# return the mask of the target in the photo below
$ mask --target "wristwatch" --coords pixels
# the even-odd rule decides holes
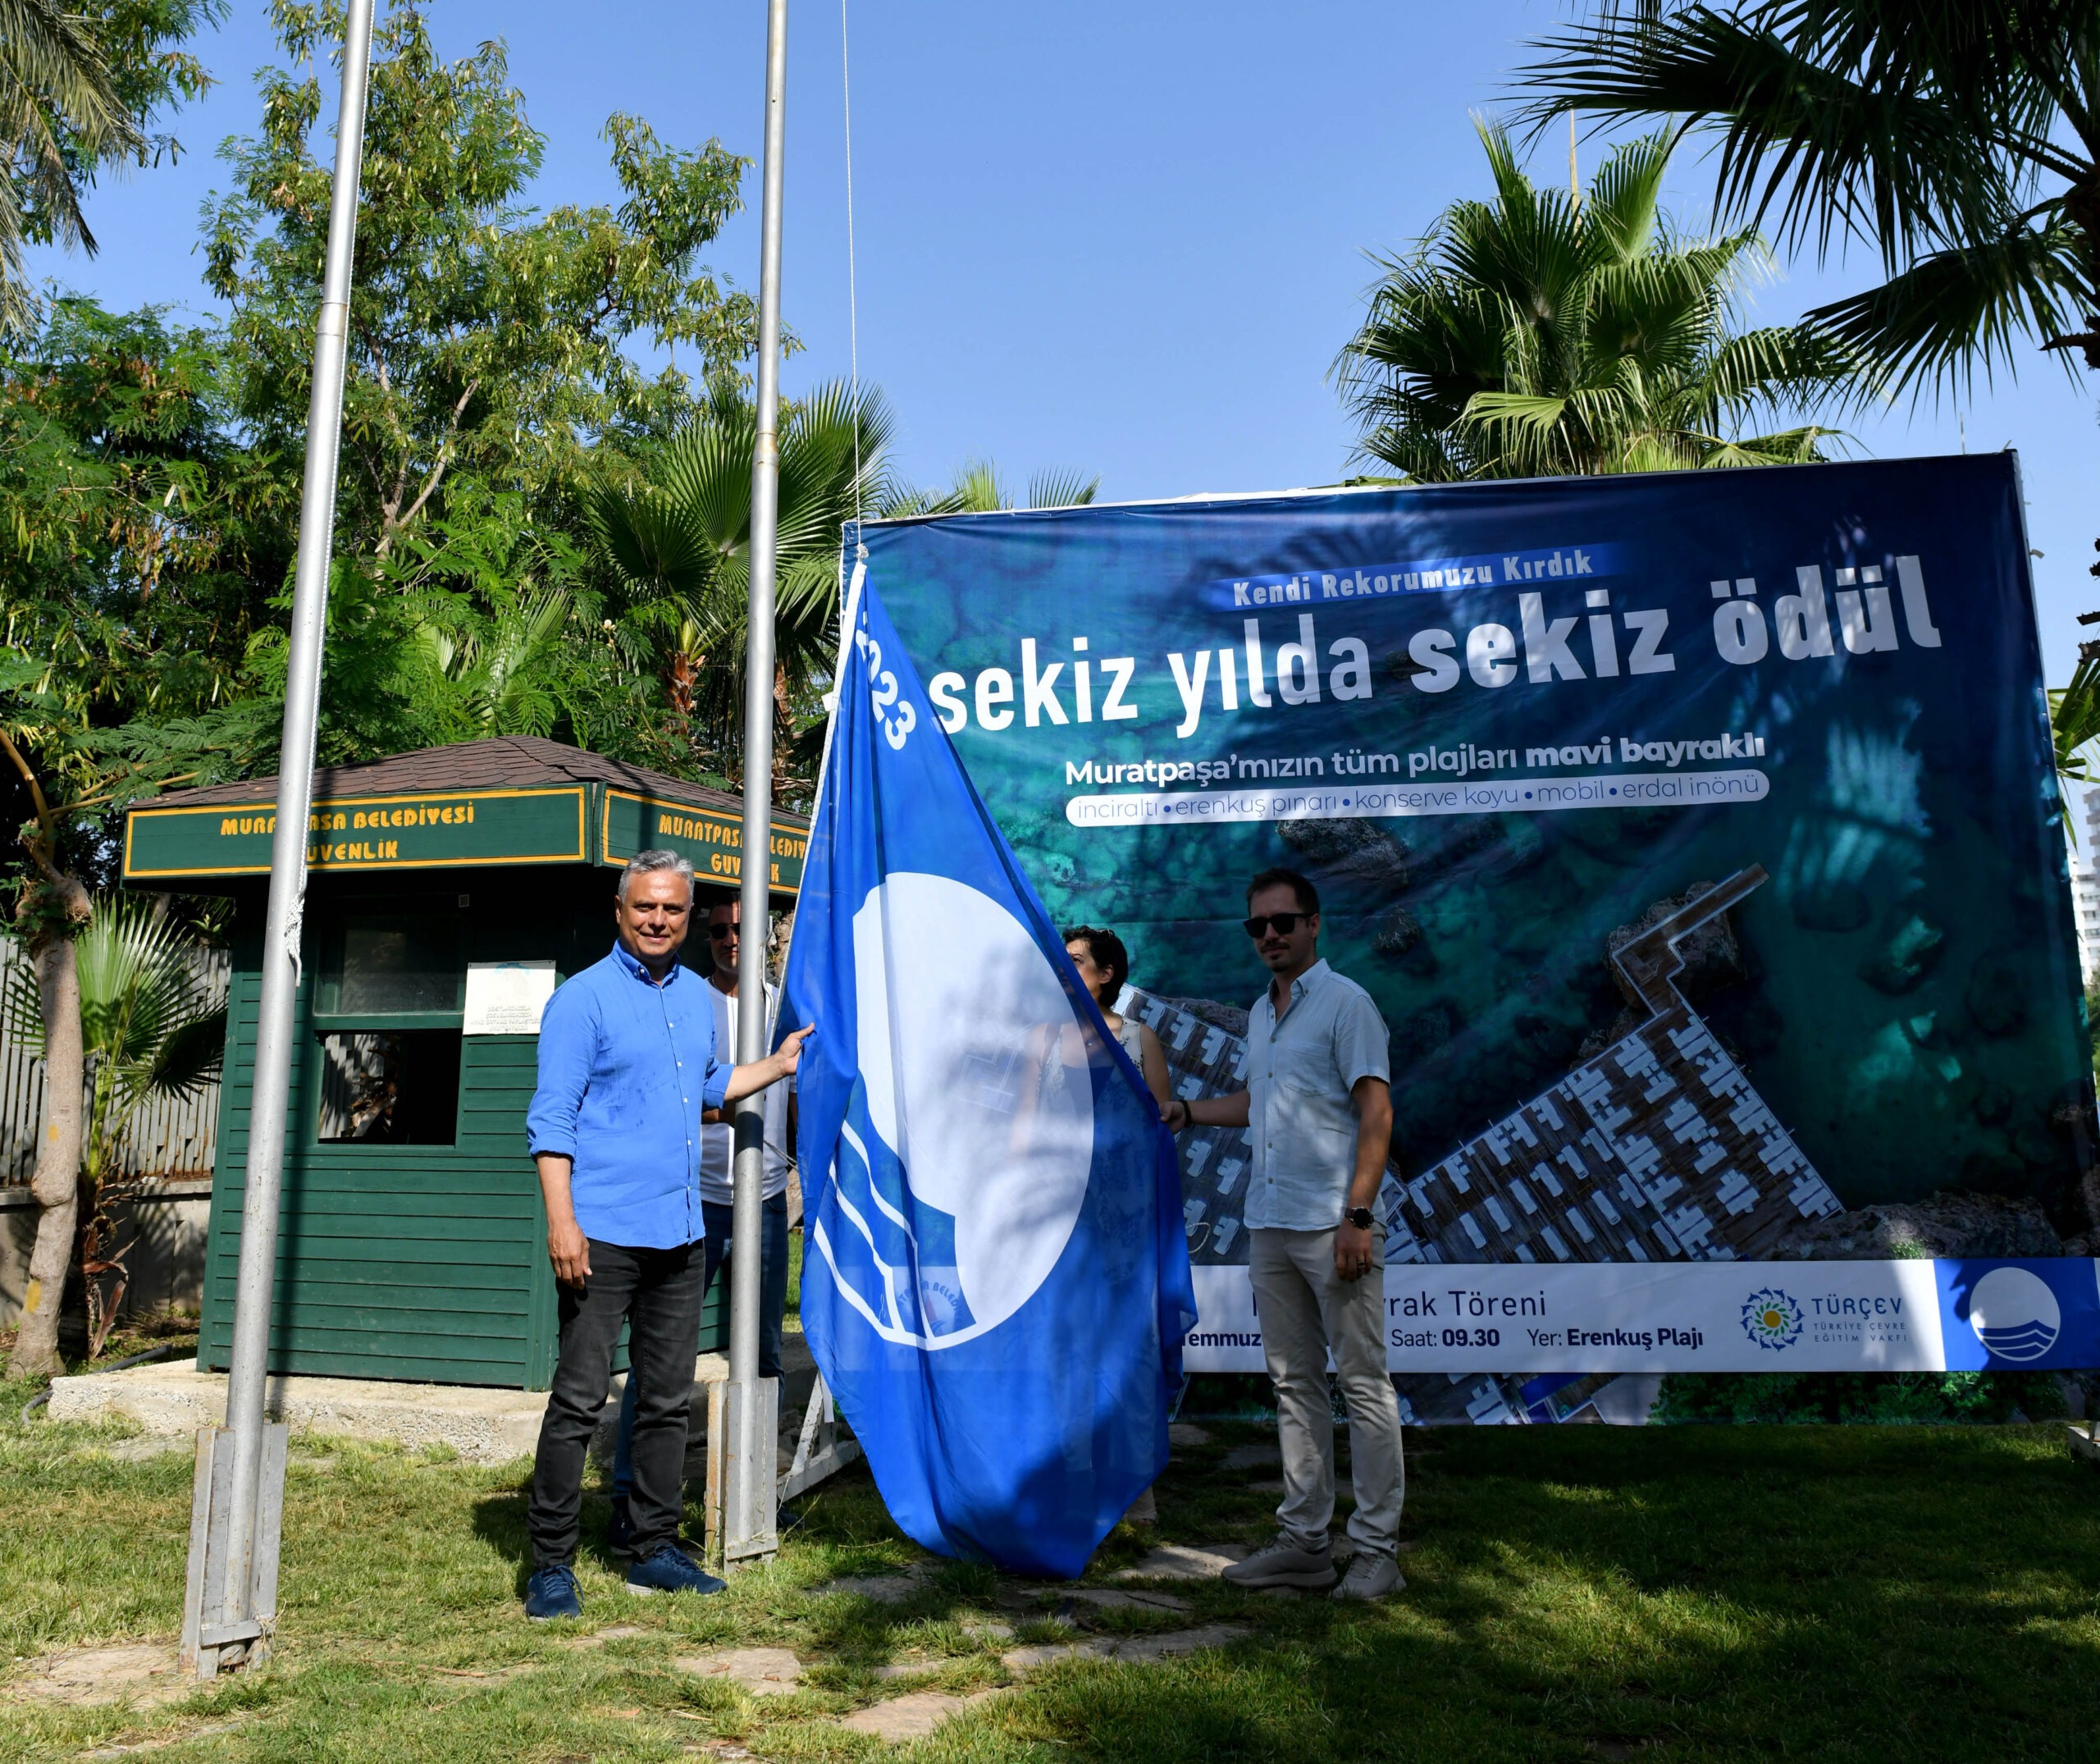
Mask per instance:
[[[1351,1207],[1346,1210],[1344,1217],[1347,1222],[1358,1229],[1368,1231],[1373,1228],[1376,1222],[1374,1212],[1369,1207]]]

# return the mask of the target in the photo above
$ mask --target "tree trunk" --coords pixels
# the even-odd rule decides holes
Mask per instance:
[[[8,1369],[11,1378],[55,1374],[63,1370],[57,1345],[60,1311],[76,1231],[82,1147],[83,1040],[75,949],[71,937],[53,929],[33,945],[44,1034],[44,1117],[37,1150],[31,1191],[40,1208],[19,1332]]]

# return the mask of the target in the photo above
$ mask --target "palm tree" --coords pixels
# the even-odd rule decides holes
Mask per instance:
[[[1971,381],[1975,366],[2016,368],[2016,340],[2100,368],[2100,5],[2080,0],[1761,0],[1728,11],[1660,0],[1609,0],[1598,23],[1544,40],[1550,60],[1529,69],[1535,121],[1576,109],[1608,119],[1672,114],[1719,142],[1717,208],[1757,218],[1776,210],[1790,242],[1814,237],[1819,255],[1847,236],[1867,239],[1879,252],[1887,278],[1877,287],[1811,311],[1808,321],[1873,362],[1892,385],[1923,391]],[[2091,782],[2084,755],[2100,731],[2100,643],[2084,642],[2070,686],[2051,694],[2059,775],[2073,783]]]
[[[1769,267],[1767,249],[1753,231],[1689,242],[1676,237],[1657,204],[1670,150],[1659,135],[1619,147],[1597,172],[1581,203],[1556,189],[1538,190],[1518,166],[1504,130],[1477,122],[1495,187],[1495,200],[1452,204],[1405,258],[1384,259],[1364,323],[1339,356],[1335,372],[1361,428],[1357,456],[1420,482],[1793,463],[1819,459],[1830,430],[1810,424],[1743,436],[1743,424],[1781,409],[1840,405],[1862,391],[1847,354],[1794,327],[1732,331],[1739,290]]]
[[[0,204],[0,334],[20,332],[34,321],[34,302],[24,279],[21,254],[25,239],[43,235],[93,254],[97,244],[81,212],[77,179],[82,165],[142,148],[144,138],[118,92],[91,19],[49,0],[0,0],[0,143],[10,187]]]
[[[1819,255],[1849,235],[1878,249],[1888,278],[1876,288],[1813,310],[1810,321],[1917,391],[2011,359],[2016,337],[2100,364],[2100,7],[2085,0],[1762,0],[1725,9],[1666,0],[1608,0],[1598,21],[1542,40],[1549,60],[1526,70],[1535,122],[1576,110],[1609,120],[1670,116],[1719,143],[1717,210],[1755,224],[1774,212],[1790,245],[1813,236]]]
[[[110,1223],[105,1210],[112,1181],[122,1177],[118,1149],[135,1114],[151,1099],[193,1095],[211,1081],[221,1063],[226,1025],[226,1004],[212,1002],[198,971],[194,944],[182,927],[153,903],[135,898],[104,896],[74,942],[81,1043],[85,1058],[87,1094],[79,1185],[80,1253],[89,1312],[90,1359],[100,1350],[122,1292],[121,1250],[109,1250]],[[32,971],[24,964],[11,971],[5,1004],[11,1029],[36,1055],[43,1053],[43,1015]],[[114,1291],[104,1291],[99,1277],[114,1271],[120,1277]]]
[[[734,751],[740,734],[748,603],[751,473],[756,417],[742,398],[721,394],[646,464],[640,482],[593,493],[586,508],[600,558],[616,584],[617,637],[631,660],[658,659],[674,711],[723,751]],[[775,703],[790,737],[836,659],[838,586],[842,528],[863,504],[871,511],[888,497],[884,456],[894,425],[882,396],[835,382],[792,406],[781,427],[775,603]]]

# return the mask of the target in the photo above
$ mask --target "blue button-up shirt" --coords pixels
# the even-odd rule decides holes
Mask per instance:
[[[1319,960],[1294,981],[1285,1014],[1279,1021],[1267,989],[1249,1012],[1248,1060],[1252,1173],[1244,1218],[1247,1227],[1324,1232],[1340,1225],[1354,1172],[1358,1122],[1353,1087],[1364,1076],[1390,1081],[1388,1031],[1366,991]]]
[[[714,1017],[704,979],[674,963],[660,985],[623,945],[559,987],[545,1009],[539,1041],[537,1086],[527,1115],[528,1149],[572,1158],[572,1195],[578,1222],[587,1238],[630,1248],[673,1248],[705,1236],[701,1188],[701,1111],[722,1105],[731,1068],[716,1058]]]

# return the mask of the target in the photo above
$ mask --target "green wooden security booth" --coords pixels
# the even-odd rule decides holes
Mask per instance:
[[[525,1151],[524,1117],[534,1083],[537,1004],[554,983],[604,956],[613,944],[612,899],[616,872],[637,850],[664,846],[692,858],[705,898],[728,897],[742,876],[740,800],[546,739],[501,738],[431,749],[316,774],[271,1361],[273,1371],[544,1389],[555,1363],[555,1305],[536,1180]],[[230,1351],[259,989],[258,962],[276,787],[266,779],[168,794],[133,807],[126,825],[122,877],[134,888],[226,893],[234,899],[231,1009],[203,1294],[199,1364],[223,1370]],[[790,904],[801,875],[807,824],[784,814],[774,820],[767,861],[776,907]],[[686,955],[705,967],[705,937],[693,938]],[[707,1326],[720,1332],[721,1294],[714,1294]]]

